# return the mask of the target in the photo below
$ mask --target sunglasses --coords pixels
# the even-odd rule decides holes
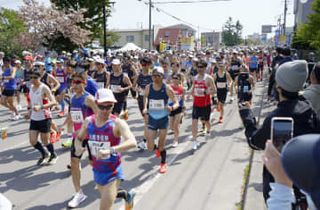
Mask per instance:
[[[30,79],[38,79],[40,77],[34,76],[30,76]]]
[[[153,77],[161,77],[161,75],[159,74],[152,74]]]
[[[101,110],[107,110],[107,111],[112,109],[113,105],[108,105],[106,106],[102,105],[98,105],[98,108]]]
[[[179,80],[181,80],[177,77],[172,77],[172,79]]]
[[[205,66],[196,66],[199,68],[205,68]]]
[[[73,85],[74,84],[78,84],[76,85],[80,84],[84,84],[84,81],[80,80],[72,80]]]

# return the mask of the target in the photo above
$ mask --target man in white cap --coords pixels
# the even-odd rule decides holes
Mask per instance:
[[[157,157],[161,158],[161,162],[159,172],[162,173],[166,173],[167,169],[166,156],[166,152],[165,147],[166,143],[167,129],[169,121],[169,113],[179,107],[179,104],[177,100],[171,87],[163,82],[164,72],[163,67],[155,67],[152,73],[152,78],[153,82],[146,86],[144,96],[144,108],[143,113],[148,115],[148,122],[147,124],[148,128],[146,138],[147,136],[147,146],[149,151],[155,151]],[[154,142],[156,135],[159,129],[159,140],[158,147]],[[168,102],[169,98],[173,102],[173,106],[169,106]]]
[[[119,185],[124,178],[123,173],[120,153],[136,147],[136,140],[127,123],[124,121],[111,114],[114,105],[117,101],[110,89],[99,89],[95,96],[95,100],[98,107],[98,113],[90,117],[86,118],[79,132],[75,141],[75,147],[76,151],[75,154],[81,154],[83,150],[82,143],[84,139],[88,138],[88,142],[89,150],[91,155],[94,178],[101,196],[100,209],[111,210],[113,204],[117,196]],[[125,204],[129,206],[131,210],[133,205],[132,201]]]

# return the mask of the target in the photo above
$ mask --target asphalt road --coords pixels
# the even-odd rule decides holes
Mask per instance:
[[[191,143],[188,138],[191,134],[191,103],[187,102],[188,109],[181,128],[180,145],[176,148],[171,147],[173,135],[168,135],[168,171],[165,175],[158,174],[159,161],[152,152],[140,152],[135,149],[123,154],[122,160],[126,179],[120,186],[125,189],[134,188],[137,193],[134,209],[139,210],[226,210],[237,209],[236,203],[240,202],[243,183],[244,170],[249,161],[249,150],[242,130],[236,102],[227,104],[225,108],[225,122],[217,125],[218,113],[214,113],[215,119],[212,131],[212,136],[209,140],[199,137],[201,144],[200,149],[193,154],[191,150]],[[0,141],[0,192],[10,199],[17,209],[39,210],[46,209],[54,210],[65,209],[74,192],[71,179],[70,172],[66,167],[70,160],[70,152],[66,149],[61,147],[61,142],[54,144],[59,157],[56,164],[52,166],[35,166],[40,154],[34,148],[29,145],[28,136],[29,122],[25,120],[9,121],[10,113],[1,106],[0,111],[0,127],[8,126],[8,138]],[[88,197],[86,201],[80,205],[79,209],[99,209],[99,193],[95,188],[91,168],[85,155],[82,162],[82,176],[81,183],[83,191]],[[138,141],[142,139],[143,123],[135,100],[129,98],[129,118],[128,123]],[[255,92],[253,109],[257,112],[260,107],[261,95],[264,88],[262,83],[257,85]],[[118,199],[115,204],[113,209],[124,209],[124,202]],[[63,119],[54,119],[60,124]]]

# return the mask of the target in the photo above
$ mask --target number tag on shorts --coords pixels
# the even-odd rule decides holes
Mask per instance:
[[[119,93],[120,91],[121,85],[111,85],[110,88],[114,93]]]
[[[72,120],[74,123],[82,123],[84,119],[83,120],[83,116],[82,111],[70,111]]]
[[[217,82],[217,88],[223,89],[221,88],[226,88],[226,83],[224,82]]]
[[[205,89],[203,88],[195,88],[194,91],[194,95],[197,96],[204,96]]]
[[[88,144],[90,149],[91,155],[95,156],[96,158],[100,150],[106,150],[110,149],[110,142],[104,142],[90,141],[89,139]],[[110,157],[105,158],[107,159]]]
[[[65,82],[64,79],[65,81],[64,77],[58,76],[60,77],[56,77],[59,82],[60,83],[64,83]]]
[[[149,104],[149,109],[157,110],[161,110],[165,109],[164,102],[164,100],[158,100],[150,99]]]
[[[99,89],[103,89],[104,87],[104,82],[97,82],[98,88]]]

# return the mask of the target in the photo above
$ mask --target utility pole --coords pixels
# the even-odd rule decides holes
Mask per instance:
[[[285,0],[284,5],[284,16],[283,31],[283,35],[286,35],[286,20],[288,7],[287,6],[287,0]]]
[[[152,36],[151,28],[152,22],[151,24],[152,19],[150,18],[152,18],[151,13],[152,6],[152,2],[153,1],[149,0],[149,51],[151,51]]]
[[[106,6],[104,2],[103,7],[103,20],[105,21],[103,21],[104,41],[104,58],[106,57],[107,53],[107,45],[106,41],[107,43],[106,36],[107,36],[106,31],[106,26],[107,28],[106,23],[107,25],[106,21],[107,23],[106,10]]]

